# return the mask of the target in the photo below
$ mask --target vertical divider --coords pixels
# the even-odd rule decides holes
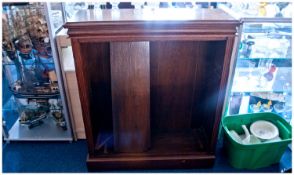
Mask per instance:
[[[116,152],[142,152],[147,150],[150,146],[150,63],[149,42],[114,42],[110,44],[110,50],[111,54],[110,58],[111,70],[111,80],[112,102],[113,127],[114,129],[114,148]]]

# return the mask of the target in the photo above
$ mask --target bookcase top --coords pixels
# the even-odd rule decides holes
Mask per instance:
[[[146,40],[153,37],[159,40],[159,35],[168,37],[171,36],[177,36],[182,35],[184,38],[185,36],[198,35],[221,35],[225,37],[229,35],[234,35],[237,31],[237,27],[241,22],[220,9],[157,9],[153,10],[149,9],[134,9],[100,10],[93,9],[95,10],[80,10],[63,26],[68,29],[68,35],[71,37],[91,37],[96,36],[101,39],[103,37],[107,39],[123,36],[126,37],[130,37],[135,35],[141,37],[137,40]]]
[[[113,10],[109,9],[103,10],[81,10],[76,13],[68,22],[72,23],[79,22],[96,22],[117,21],[175,21],[179,20],[200,21],[209,21],[213,20],[218,21],[235,21],[237,20],[225,12],[219,9],[196,9],[198,10],[192,9],[166,9],[157,9],[153,10],[149,9],[127,9]]]

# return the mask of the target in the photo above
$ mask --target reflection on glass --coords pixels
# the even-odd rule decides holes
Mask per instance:
[[[251,111],[254,113],[257,113],[261,111],[261,106],[258,102],[258,104],[252,104],[249,106]]]
[[[290,18],[292,15],[292,11],[293,11],[292,7],[292,3],[286,2],[248,2],[234,1],[236,2],[227,3],[227,6],[230,8],[235,12],[239,14],[243,17],[280,17],[278,18],[285,17]]]
[[[101,5],[105,5],[105,3],[106,2],[98,1],[94,3],[94,9],[100,11],[101,9]]]
[[[143,4],[144,4],[144,2],[140,0],[136,0],[138,1],[134,1],[130,3],[134,6],[135,9],[141,9]]]
[[[258,66],[258,74],[259,74],[257,87],[260,88],[261,88],[265,87],[268,83],[268,81],[265,76],[268,71],[269,71],[272,64],[270,63],[272,63],[272,59],[260,59]]]
[[[154,1],[149,1],[151,2],[147,2],[147,8],[151,8],[149,9],[154,10],[158,8],[159,8],[160,2]]]
[[[292,117],[292,101],[291,86],[288,82],[283,85],[283,91],[284,101],[286,102],[281,102],[277,103],[274,105],[274,109],[276,113],[281,114],[282,117],[288,122],[290,122]]]
[[[120,2],[117,0],[113,0],[115,1],[111,1],[112,9],[111,13],[112,17],[113,20],[117,20],[120,19],[120,14],[119,7],[118,6]]]
[[[255,67],[256,63],[253,61],[249,61],[248,64],[248,69],[249,67],[248,72],[249,70],[248,77],[247,76],[248,80],[252,79],[252,73]]]

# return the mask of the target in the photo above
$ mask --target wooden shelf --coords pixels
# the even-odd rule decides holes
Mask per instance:
[[[88,144],[89,156],[87,160],[87,164],[90,171],[107,169],[182,168],[191,168],[212,166],[215,158],[214,154],[220,120],[222,112],[231,58],[231,54],[235,39],[236,28],[240,23],[220,10],[183,11],[185,17],[167,20],[169,14],[175,13],[173,11],[159,9],[146,16],[146,11],[130,10],[119,11],[119,19],[112,15],[113,11],[102,11],[100,15],[94,11],[81,11],[69,22],[65,25],[71,38],[75,61],[76,70]],[[156,14],[164,14],[164,19],[155,19]]]
[[[158,134],[153,135],[152,138],[151,145],[148,151],[136,153],[125,153],[115,152],[113,146],[113,136],[111,133],[107,133],[98,139],[100,142],[96,144],[97,151],[94,156],[88,158],[88,165],[90,170],[96,169],[105,170],[122,169],[120,168],[127,169],[158,168],[162,167],[162,164],[173,164],[173,168],[195,168],[199,167],[203,168],[211,166],[213,164],[215,157],[212,153],[207,152],[207,145],[205,135],[201,129],[196,130],[191,130],[179,132],[175,132]],[[128,166],[129,163],[132,166]]]
[[[105,133],[98,136],[96,145],[95,147],[97,151],[96,154],[97,156],[106,157],[110,155],[115,157],[124,155],[137,157],[138,156],[146,155],[151,156],[160,155],[164,156],[165,155],[175,156],[192,154],[199,155],[206,155],[207,143],[208,143],[206,135],[203,129],[190,129],[186,131],[153,134],[151,141],[151,144],[147,151],[143,153],[123,153],[115,152],[114,149],[113,137],[113,133]]]
[[[198,154],[202,154],[206,152],[207,144],[204,139],[203,141],[203,135],[201,135],[199,131],[193,130],[189,130],[191,131],[186,131],[166,133],[155,135],[153,138],[151,149],[147,152],[151,154],[170,155],[175,155],[173,156],[181,155]]]
[[[134,169],[161,169],[164,167],[170,167],[170,169],[175,169],[208,168],[212,166],[216,157],[212,154],[190,154],[178,156],[172,155],[163,155],[156,154],[158,155],[151,156],[147,154],[142,153],[135,156],[129,156],[125,154],[119,154],[111,156],[104,157],[96,156],[92,157],[88,156],[87,160],[87,164],[89,171],[103,170],[107,170]]]

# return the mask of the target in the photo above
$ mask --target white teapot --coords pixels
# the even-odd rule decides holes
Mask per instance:
[[[230,131],[230,133],[231,137],[239,143],[242,144],[257,144],[262,142],[259,139],[253,135],[251,135],[249,131],[246,126],[247,125],[242,125],[242,129],[244,130],[245,135],[241,135],[237,134],[237,132],[233,130]]]

